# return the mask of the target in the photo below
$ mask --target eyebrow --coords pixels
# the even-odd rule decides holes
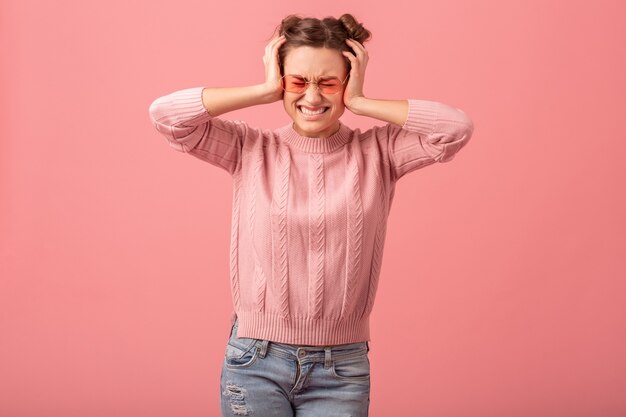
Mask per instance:
[[[340,78],[337,76],[322,76],[318,78],[318,80],[331,79],[335,78],[338,79]],[[305,79],[310,80],[309,78],[302,76],[304,75],[296,74],[288,74],[291,75],[296,76]]]

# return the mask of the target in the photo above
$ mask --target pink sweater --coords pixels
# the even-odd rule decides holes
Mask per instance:
[[[335,345],[369,340],[369,317],[374,303],[381,267],[387,221],[397,180],[410,172],[437,162],[448,162],[467,143],[473,133],[473,122],[464,111],[439,102],[409,99],[409,116],[402,127],[390,123],[361,132],[341,123],[339,131],[327,138],[302,137],[294,130],[291,123],[273,130],[250,127],[245,121],[233,121],[210,115],[202,102],[202,86],[176,91],[158,98],[150,105],[149,114],[155,127],[175,150],[188,153],[231,174],[233,181],[233,192],[230,249],[230,280],[234,312],[239,319],[238,336],[302,345]]]

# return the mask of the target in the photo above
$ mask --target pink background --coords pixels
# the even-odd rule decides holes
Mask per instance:
[[[232,311],[227,271],[232,183],[227,173],[170,148],[149,122],[148,106],[156,97],[186,87],[247,85],[263,82],[263,47],[284,15],[296,12],[321,18],[351,12],[373,32],[364,91],[369,98],[438,100],[465,110],[475,121],[474,137],[453,161],[413,172],[399,181],[389,223],[381,280],[372,319],[372,384],[370,416],[487,417],[626,416],[626,222],[625,217],[626,7],[622,1],[464,1],[328,1],[304,2],[114,1],[14,1],[0,3],[1,64],[0,227],[0,415],[4,417],[218,416],[220,370]],[[271,128],[290,122],[280,102],[226,114],[254,125]],[[383,123],[346,112],[342,120],[351,127],[367,128]]]

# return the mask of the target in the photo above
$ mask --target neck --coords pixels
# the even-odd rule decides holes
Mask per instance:
[[[302,135],[295,129],[294,123],[289,123],[281,128],[281,138],[290,146],[305,152],[318,153],[326,153],[333,152],[347,143],[352,136],[352,130],[343,123],[339,122],[339,128],[329,136],[325,137],[313,137]]]
[[[342,125],[337,120],[337,124],[332,128],[322,132],[317,133],[313,133],[304,131],[294,122],[292,122],[292,127],[296,133],[297,133],[301,136],[311,138],[319,138],[321,139],[329,137],[337,133]]]

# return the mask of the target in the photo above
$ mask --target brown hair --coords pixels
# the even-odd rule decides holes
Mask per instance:
[[[327,17],[321,19],[310,17],[302,17],[293,13],[285,17],[274,31],[278,30],[278,36],[285,35],[286,40],[279,50],[279,63],[281,75],[284,75],[284,62],[288,52],[294,47],[305,46],[334,49],[353,53],[352,49],[344,40],[351,38],[359,42],[363,43],[371,38],[371,32],[366,29],[350,14],[342,14],[339,18]],[[350,59],[342,55],[349,75],[351,68]]]

